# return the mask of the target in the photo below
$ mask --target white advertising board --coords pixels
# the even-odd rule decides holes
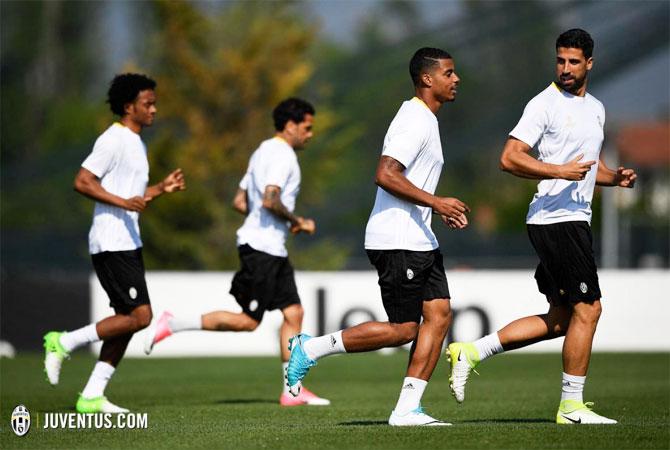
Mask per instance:
[[[670,270],[618,271],[601,270],[599,275],[603,299],[603,311],[594,342],[594,351],[670,351],[670,300]],[[520,317],[547,312],[547,302],[537,290],[532,271],[453,271],[448,273],[454,320],[447,340],[471,340],[493,331]],[[296,281],[305,311],[303,330],[313,335],[329,332],[369,320],[386,321],[375,272],[296,272]],[[217,310],[242,311],[229,293],[233,272],[149,272],[146,277],[155,318],[167,309],[176,315],[185,314],[193,315]],[[193,356],[278,355],[278,332],[282,319],[280,311],[266,312],[263,323],[252,333],[190,331],[177,334],[157,345],[152,355],[158,357]],[[98,321],[113,313],[106,294],[93,274],[90,279],[92,320]],[[560,338],[534,345],[517,351],[549,352],[560,351],[563,342]],[[143,356],[144,330],[132,339],[126,355],[136,357]],[[99,351],[100,343],[92,348]]]

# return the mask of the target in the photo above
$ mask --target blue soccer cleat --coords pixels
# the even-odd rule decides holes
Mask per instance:
[[[308,372],[311,367],[317,365],[316,361],[308,357],[303,347],[303,343],[312,338],[308,334],[301,333],[289,339],[289,344],[290,356],[286,375],[287,383],[289,387],[289,392],[295,397],[300,394],[301,386],[301,382]]]

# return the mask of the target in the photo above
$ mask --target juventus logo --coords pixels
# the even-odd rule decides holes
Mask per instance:
[[[28,410],[23,404],[16,406],[12,413],[11,420],[11,425],[12,429],[17,436],[23,436],[27,434],[30,428],[30,414]]]

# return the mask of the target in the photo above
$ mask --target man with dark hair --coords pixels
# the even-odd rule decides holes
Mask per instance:
[[[129,411],[109,402],[104,395],[105,388],[120,361],[133,334],[149,325],[152,314],[146,283],[139,226],[139,214],[156,198],[164,193],[174,193],[185,189],[185,180],[180,168],[175,170],[160,182],[148,187],[149,171],[146,148],[140,136],[142,129],[153,124],[156,108],[155,82],[144,75],[128,73],[114,77],[108,92],[109,109],[121,118],[108,128],[96,141],[92,152],[83,163],[74,181],[74,190],[96,201],[93,222],[89,235],[89,249],[98,279],[108,296],[116,314],[71,332],[49,332],[43,337],[46,352],[45,369],[48,381],[53,385],[58,384],[63,360],[76,348],[99,341],[103,342],[98,362],[76,404],[76,410],[81,413],[120,413]]]
[[[391,426],[422,426],[451,425],[423,413],[420,403],[424,391],[438,360],[452,318],[449,290],[438,242],[431,228],[431,216],[437,213],[449,228],[462,229],[468,224],[465,214],[470,209],[457,198],[439,197],[434,194],[444,162],[436,113],[444,103],[455,101],[459,79],[456,74],[452,57],[441,49],[422,48],[415,53],[410,62],[410,74],[414,83],[415,97],[403,103],[388,129],[376,173],[377,192],[374,206],[366,228],[365,247],[371,262],[377,269],[383,304],[388,317],[388,322],[368,322],[316,338],[302,333],[292,338],[287,380],[292,393],[299,394],[302,379],[319,358],[338,353],[365,352],[412,343],[408,365],[398,401],[389,418]]]
[[[273,116],[276,132],[274,137],[264,141],[252,155],[246,172],[239,186],[233,202],[234,209],[247,217],[244,224],[237,232],[237,241],[241,267],[234,277],[230,291],[242,309],[241,313],[225,311],[215,311],[203,314],[197,313],[187,316],[175,316],[166,310],[146,336],[145,351],[148,355],[155,345],[175,333],[188,330],[231,331],[239,332],[255,330],[261,322],[265,311],[280,309],[283,315],[279,341],[284,374],[289,356],[288,347],[289,337],[300,332],[302,326],[303,310],[294,279],[294,270],[289,260],[285,244],[287,232],[315,234],[315,224],[313,220],[296,215],[293,211],[300,186],[301,175],[296,154],[311,139],[314,109],[310,103],[298,98],[290,98],[281,102],[273,111]],[[309,405],[329,405],[329,401],[305,389],[300,396],[293,398],[285,385],[279,404],[286,406]]]
[[[531,202],[526,220],[529,238],[540,259],[535,275],[539,291],[545,295],[549,304],[548,313],[518,319],[497,332],[470,343],[453,343],[448,346],[447,356],[451,362],[451,390],[457,401],[463,403],[468,375],[480,362],[495,354],[527,346],[537,342],[564,336],[563,353],[562,393],[556,420],[560,424],[616,424],[615,420],[598,415],[590,409],[590,403],[584,403],[582,394],[591,353],[593,338],[601,312],[601,295],[593,253],[590,223],[592,213],[591,204],[595,185],[632,188],[637,177],[634,170],[620,167],[616,170],[609,169],[599,157],[604,137],[605,112],[602,103],[586,92],[588,75],[593,65],[592,53],[593,42],[586,30],[574,29],[561,34],[556,42],[556,80],[528,103],[518,124],[510,133],[501,156],[501,169],[520,177],[540,180],[537,192]],[[540,156],[536,159],[528,154],[536,144]]]

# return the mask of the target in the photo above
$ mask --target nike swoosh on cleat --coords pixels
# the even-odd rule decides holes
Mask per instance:
[[[571,419],[571,418],[564,415],[562,415],[563,418],[568,420],[574,423],[579,424],[581,423],[581,418],[578,420]]]

